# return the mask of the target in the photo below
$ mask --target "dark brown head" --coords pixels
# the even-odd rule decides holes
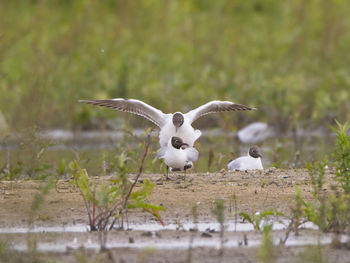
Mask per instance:
[[[254,158],[262,157],[262,153],[261,155],[260,150],[258,146],[252,146],[249,150],[249,155]]]
[[[177,132],[177,129],[183,125],[184,121],[184,116],[180,113],[175,113],[173,116],[172,120],[174,125],[176,129]]]
[[[171,143],[174,148],[179,149],[180,149],[183,144],[183,142],[181,138],[177,137],[172,137],[171,139]]]

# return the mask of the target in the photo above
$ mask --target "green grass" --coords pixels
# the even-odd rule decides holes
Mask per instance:
[[[150,0],[128,1],[95,1],[79,0],[25,1],[3,1],[0,11],[0,109],[12,130],[18,130],[35,124],[43,128],[63,127],[68,128],[84,127],[94,119],[104,119],[128,116],[108,110],[99,110],[91,106],[76,104],[77,99],[124,97],[141,99],[166,111],[186,110],[212,99],[226,99],[256,107],[260,110],[254,113],[232,114],[223,114],[211,118],[223,128],[230,130],[253,120],[273,122],[286,129],[300,125],[317,125],[332,122],[335,117],[341,122],[350,118],[350,92],[349,52],[350,38],[350,2],[345,0],[324,1],[320,0],[304,1],[254,0],[250,1],[236,0],[186,0],[170,1]],[[139,119],[133,118],[130,124],[139,125]]]

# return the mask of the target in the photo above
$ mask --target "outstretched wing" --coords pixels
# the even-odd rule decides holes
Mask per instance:
[[[237,104],[232,102],[226,101],[211,101],[197,108],[186,113],[185,115],[189,120],[191,124],[193,122],[202,116],[212,113],[222,112],[229,111],[246,111],[255,110],[257,109],[253,108],[241,104]]]
[[[94,100],[80,100],[77,102],[90,104],[109,108],[125,112],[133,113],[134,114],[139,115],[151,121],[158,126],[161,127],[165,124],[167,117],[166,119],[167,114],[165,114],[161,111],[139,100],[133,99],[129,99],[118,98],[114,99]]]

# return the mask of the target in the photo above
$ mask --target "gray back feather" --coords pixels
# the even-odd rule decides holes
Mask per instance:
[[[164,146],[162,147],[158,150],[157,155],[158,159],[164,159],[165,154],[167,149],[167,146]]]
[[[238,160],[235,160],[231,161],[228,165],[228,169],[231,170],[237,170],[241,168],[241,162],[237,161]]]
[[[199,152],[193,147],[189,147],[185,149],[188,161],[194,162],[198,160]]]

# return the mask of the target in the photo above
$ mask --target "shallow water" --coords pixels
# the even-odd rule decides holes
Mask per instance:
[[[147,248],[160,249],[179,249],[184,250],[189,248],[189,240],[188,238],[173,240],[175,239],[162,239],[160,240],[151,238],[146,241],[138,241],[134,243],[122,242],[117,242],[111,241],[107,242],[106,248],[134,248],[143,249]],[[60,241],[54,243],[42,242],[37,242],[37,251],[64,252],[68,249],[76,249],[83,247],[87,249],[98,250],[100,249],[100,245],[98,242],[94,242],[89,239],[85,242],[78,242],[74,240],[70,242]],[[317,244],[324,245],[330,244],[333,239],[329,236],[303,236],[301,237],[290,237],[285,244],[287,246],[294,246],[317,245]],[[220,238],[216,237],[212,238],[194,238],[192,245],[193,248],[202,247],[218,249],[220,248]],[[226,248],[242,247],[242,237],[236,237],[234,238],[230,237],[224,244],[225,249]],[[244,247],[258,247],[261,243],[260,239],[249,238],[248,244]],[[13,249],[21,251],[27,250],[27,244],[23,243],[14,245]],[[273,239],[274,244],[278,245],[280,241],[279,237]],[[346,242],[349,238],[344,236],[341,242]]]
[[[177,224],[171,223],[164,226],[158,223],[130,224],[124,227],[124,230],[141,231],[150,231],[152,232],[166,230],[173,230],[171,231],[180,230],[189,231],[195,228],[200,232],[210,231],[213,232],[220,232],[220,224],[215,222],[202,223],[204,222],[195,224],[190,222],[184,222],[186,223]],[[89,231],[89,227],[86,225],[65,225],[63,226],[39,226],[27,227],[23,226],[19,227],[6,227],[0,228],[0,234],[32,233],[51,233],[80,232],[85,232]],[[253,225],[249,223],[229,222],[225,224],[225,231],[230,232],[243,232],[254,231]],[[273,230],[285,230],[289,224],[288,220],[282,219],[284,220],[272,221],[267,222],[273,225]],[[317,226],[310,222],[307,222],[300,226],[300,228],[318,230]],[[265,222],[262,222],[261,225],[262,226]]]
[[[107,248],[132,248],[179,249],[188,249],[189,245],[189,233],[194,233],[198,235],[193,240],[192,247],[203,247],[220,249],[220,239],[219,235],[220,225],[215,222],[200,223],[194,224],[190,222],[186,222],[180,225],[178,224],[170,224],[163,226],[158,223],[130,224],[125,229],[128,236],[133,234],[140,237],[140,233],[148,233],[147,238],[136,238],[135,242],[130,242],[116,232],[110,232],[110,237],[107,243]],[[38,251],[64,252],[68,249],[77,249],[81,247],[88,249],[99,250],[100,244],[96,237],[98,233],[94,232],[88,232],[88,225],[66,225],[64,226],[34,226],[30,228],[26,227],[10,227],[0,228],[0,236],[12,237],[14,241],[10,242],[12,248],[21,251],[27,250],[27,244],[26,239],[21,236],[27,233],[36,234],[37,246]],[[243,246],[243,235],[247,235],[249,240],[246,246],[251,247],[255,247],[261,245],[261,236],[258,232],[254,231],[253,224],[229,222],[225,224],[225,248],[230,248]],[[286,244],[288,246],[300,246],[312,244],[328,244],[332,241],[330,236],[321,236],[315,235],[310,235],[294,236],[289,238]],[[273,222],[269,220],[269,224],[273,223],[273,231],[285,230],[288,224],[288,220],[279,220]],[[311,223],[306,223],[300,227],[306,229],[317,229],[317,227]],[[49,242],[42,241],[49,233],[56,233],[53,239]],[[272,238],[275,244],[279,244],[281,236],[276,236]],[[211,238],[199,236],[202,232],[210,233]],[[165,238],[160,238],[161,233],[167,233]],[[194,228],[198,228],[198,232],[191,232]],[[17,237],[20,241],[15,241]]]
[[[149,237],[145,238],[140,237],[140,231],[134,233],[135,238],[131,243],[129,238],[130,232],[127,237],[120,237],[115,232],[110,234],[106,245],[107,248],[132,248],[143,249],[147,248],[171,250],[176,249],[185,250],[189,248],[191,237],[188,235],[183,235],[177,231],[178,235],[166,235],[161,231],[160,233],[165,235],[165,237],[159,237],[153,231]],[[62,235],[57,236],[54,241],[43,241],[46,233],[42,233],[36,236],[37,244],[37,250],[41,251],[60,252],[64,252],[68,249],[77,249],[83,247],[87,249],[100,250],[100,244],[97,237],[97,233],[92,233],[82,236],[82,233],[76,233],[69,237]],[[261,245],[262,239],[261,233],[253,232],[245,232],[247,243],[244,245],[244,239],[243,232],[225,232],[224,243],[224,248],[247,247],[256,247]],[[300,236],[291,235],[284,245],[292,247],[310,245],[326,245],[331,243],[333,237],[329,234],[320,234],[319,232],[305,233],[301,232]],[[192,248],[202,247],[220,249],[221,240],[218,234],[211,234],[210,238],[201,236],[197,234],[193,237]],[[27,243],[25,238],[22,238],[20,242],[11,242],[13,249],[21,251],[27,250]],[[272,240],[275,245],[279,245],[281,240],[284,236],[284,232],[271,232]],[[341,242],[348,242],[349,236],[343,235],[339,237]]]

